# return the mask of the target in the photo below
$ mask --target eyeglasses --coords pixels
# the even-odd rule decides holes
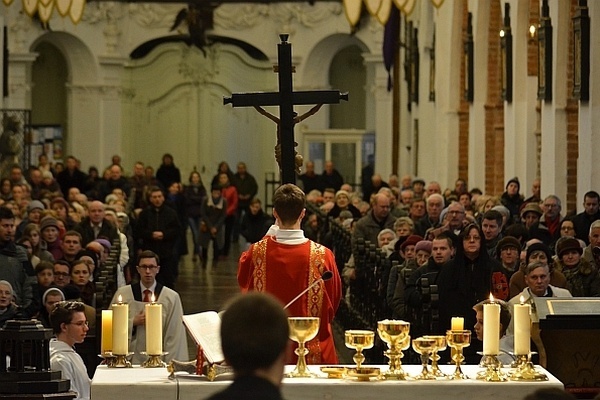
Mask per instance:
[[[154,270],[158,268],[158,266],[150,265],[139,265],[138,268],[148,270]]]
[[[85,324],[85,326],[89,326],[89,322],[86,320],[84,321],[72,322],[68,324],[74,325],[78,325],[76,326],[83,327]]]
[[[457,210],[452,210],[447,212],[449,213],[447,214],[454,215],[460,215],[464,213],[463,211]]]

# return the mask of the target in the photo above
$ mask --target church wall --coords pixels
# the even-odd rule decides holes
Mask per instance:
[[[461,63],[461,73],[460,80],[457,84],[456,89],[460,96],[459,117],[459,142],[458,165],[458,178],[464,179],[468,177],[469,165],[468,163],[469,159],[468,155],[469,151],[469,138],[470,134],[469,127],[469,102],[465,99],[464,90],[466,86],[465,80],[467,79],[466,73],[466,60],[464,55],[460,57]],[[462,11],[462,17],[461,32],[463,47],[465,42],[467,34],[468,16],[468,1],[466,0],[461,1]],[[449,183],[448,187],[453,188],[454,186]]]
[[[600,77],[591,72],[589,76],[590,88],[590,96],[589,101],[581,101],[579,107],[579,122],[578,161],[577,212],[583,211],[583,201],[585,193],[590,190],[598,190],[600,186],[600,171],[597,167],[597,158],[600,153]],[[591,23],[590,30],[590,71],[600,70],[600,28],[597,24]],[[600,2],[588,1],[590,19],[592,22],[600,20]]]
[[[486,145],[486,105],[488,98],[488,47],[490,12],[490,1],[470,0],[468,6],[472,16],[474,51],[474,93],[474,97],[469,110],[469,140],[468,163],[469,167],[467,179],[469,187],[485,188],[486,169],[479,167],[485,164],[487,150]]]
[[[485,180],[484,193],[495,195],[500,195],[504,189],[504,104],[502,100],[502,76],[499,32],[502,25],[501,1],[497,0],[491,0],[488,33],[488,46],[487,69],[488,73],[487,92],[487,99],[485,107]]]
[[[568,52],[568,33],[570,25],[570,0],[549,0],[550,17],[552,21],[553,31],[553,65],[552,72],[553,96],[552,101],[542,101],[542,138],[541,161],[542,166],[541,177],[541,190],[542,198],[553,193],[565,202],[567,195],[567,188],[565,183],[567,178],[567,154],[565,150],[567,146],[567,117],[566,113],[567,97],[567,86],[564,81],[567,74]],[[555,166],[550,169],[546,166]],[[565,210],[565,203],[562,208]]]

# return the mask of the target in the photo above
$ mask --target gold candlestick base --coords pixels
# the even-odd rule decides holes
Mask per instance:
[[[114,367],[115,359],[116,361],[116,356],[113,355],[112,352],[104,352],[106,353],[102,353],[98,356],[104,360],[100,363],[104,365],[105,365],[110,368]]]
[[[515,355],[516,359],[515,363],[516,363],[515,371],[512,372],[509,376],[510,380],[519,381],[547,381],[548,377],[544,374],[536,370],[531,360],[531,353],[524,355]]]
[[[465,359],[463,352],[463,348],[470,346],[471,336],[471,330],[456,330],[458,331],[448,330],[446,334],[447,343],[455,352],[452,359],[456,366],[454,373],[448,376],[448,379],[456,380],[469,379],[461,370],[461,366]]]
[[[108,367],[117,368],[131,368],[132,366],[131,362],[128,359],[135,353],[131,352],[127,354],[113,354],[114,358],[115,358],[114,363],[114,364],[110,366]]]
[[[141,352],[140,354],[145,355],[148,357],[146,361],[143,362],[141,366],[145,368],[164,368],[168,365],[161,359],[168,354],[168,352],[164,352],[160,354],[149,354],[145,352]]]
[[[508,380],[506,374],[503,373],[501,369],[502,365],[497,356],[499,356],[496,354],[492,355],[484,355],[481,365],[485,368],[485,371],[482,371],[477,374],[477,380],[484,380],[488,382],[504,382]]]

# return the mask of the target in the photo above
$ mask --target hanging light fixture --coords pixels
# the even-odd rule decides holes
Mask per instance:
[[[23,8],[27,15],[31,17],[37,14],[37,15],[42,23],[46,23],[50,20],[55,8],[61,17],[65,17],[68,15],[74,24],[80,23],[85,7],[85,0],[22,0]],[[3,2],[6,6],[10,6],[14,0],[3,0]]]

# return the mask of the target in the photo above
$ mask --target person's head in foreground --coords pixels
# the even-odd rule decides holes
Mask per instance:
[[[222,316],[221,327],[221,337],[223,353],[228,364],[233,367],[236,377],[247,375],[259,376],[278,386],[282,380],[289,337],[289,330],[287,314],[278,300],[271,295],[254,292],[237,296],[228,306]]]

